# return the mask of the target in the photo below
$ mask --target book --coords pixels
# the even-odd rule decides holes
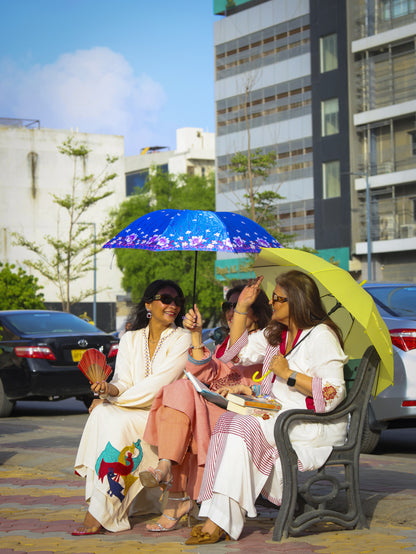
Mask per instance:
[[[281,405],[276,399],[270,398],[258,397],[240,394],[229,393],[227,396],[228,401],[236,405],[243,407],[258,408],[264,410],[280,411]]]
[[[228,403],[227,410],[243,415],[250,415],[260,417],[263,419],[269,419],[273,415],[277,413],[278,409],[275,408],[271,409],[258,408],[258,407],[243,406],[235,403],[229,400]]]
[[[191,382],[197,391],[202,396],[208,401],[213,403],[227,410],[228,400],[220,394],[210,390],[207,386],[191,373],[185,370],[184,372],[186,376]]]

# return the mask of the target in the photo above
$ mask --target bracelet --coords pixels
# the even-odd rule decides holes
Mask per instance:
[[[205,347],[205,344],[203,343],[199,344],[201,345],[193,346],[192,344],[190,348],[193,349],[201,349]]]
[[[234,313],[236,313],[242,315],[246,315],[249,313],[247,312],[241,312],[234,308]]]

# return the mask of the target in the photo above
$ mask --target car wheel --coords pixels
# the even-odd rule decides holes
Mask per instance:
[[[7,417],[11,414],[15,404],[15,402],[9,400],[6,395],[1,380],[0,381],[0,417]]]
[[[364,423],[360,451],[364,454],[369,454],[373,452],[377,446],[381,435],[381,431],[376,430],[372,430],[369,425],[368,412],[367,411]]]

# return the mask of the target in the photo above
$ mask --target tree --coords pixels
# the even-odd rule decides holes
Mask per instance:
[[[173,176],[157,170],[148,180],[143,188],[123,202],[117,210],[113,211],[114,223],[112,231],[113,236],[133,221],[149,212],[161,209],[190,209],[215,210],[215,187],[213,177],[203,177],[187,175]],[[117,264],[123,273],[122,286],[127,291],[131,291],[132,301],[138,301],[147,285],[155,279],[171,279],[177,282],[183,290],[189,306],[192,301],[194,274],[195,253],[187,251],[157,252],[135,249],[116,249]],[[222,299],[222,286],[215,278],[215,253],[207,252],[198,252],[197,279],[197,303],[205,320],[218,319],[218,309]]]
[[[246,189],[244,196],[246,202],[242,204],[243,209],[248,217],[259,224],[284,245],[288,245],[294,236],[279,231],[279,223],[276,214],[276,201],[284,198],[274,190],[270,190],[260,191],[259,189],[264,183],[271,171],[276,166],[276,155],[274,152],[262,153],[261,149],[257,149],[253,152],[248,151],[248,155],[238,152],[231,158],[231,169],[244,180]]]
[[[259,147],[253,152],[251,146],[251,139],[250,118],[248,114],[248,107],[250,103],[250,96],[258,75],[247,76],[244,86],[244,95],[242,102],[244,113],[243,120],[245,121],[247,141],[247,153],[238,152],[232,156],[230,166],[231,170],[237,176],[238,180],[243,180],[245,188],[244,203],[238,203],[248,217],[263,227],[283,245],[289,245],[294,236],[280,232],[278,219],[276,213],[276,201],[284,198],[275,190],[271,189],[261,192],[260,189],[264,184],[273,169],[277,164],[276,153],[272,151],[265,154]]]
[[[71,186],[69,192],[62,195],[52,194],[53,201],[59,208],[57,226],[57,236],[45,235],[44,240],[45,244],[39,245],[18,233],[13,234],[17,244],[24,247],[36,255],[36,260],[25,260],[25,264],[38,272],[45,278],[57,286],[63,310],[69,312],[72,304],[79,302],[92,295],[96,291],[87,288],[77,295],[72,294],[71,284],[92,270],[93,254],[99,251],[95,244],[101,244],[105,238],[105,229],[101,230],[96,234],[89,224],[85,224],[85,217],[89,209],[114,192],[108,188],[109,183],[116,177],[117,173],[110,173],[110,167],[117,161],[116,157],[107,156],[105,166],[99,175],[87,174],[85,170],[87,157],[91,151],[85,144],[78,142],[72,137],[68,137],[58,148],[59,152],[69,158],[73,163],[73,170]]]
[[[18,268],[13,264],[7,264],[0,263],[0,310],[38,309],[45,309],[43,294],[39,291],[43,288],[38,283],[38,279],[35,277],[26,273],[22,268]]]

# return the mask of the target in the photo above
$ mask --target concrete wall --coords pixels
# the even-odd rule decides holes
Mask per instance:
[[[77,141],[85,143],[91,151],[86,160],[86,173],[97,175],[103,170],[107,154],[120,157],[112,167],[111,172],[115,171],[119,175],[110,183],[109,188],[114,190],[114,194],[100,202],[88,211],[82,221],[95,222],[98,230],[104,222],[111,208],[115,207],[125,198],[124,155],[124,138],[119,136],[79,133],[72,133],[67,130],[35,129],[0,126],[0,261],[13,263],[26,269],[23,263],[25,259],[35,258],[28,250],[13,245],[12,233],[17,232],[41,245],[45,235],[57,236],[58,227],[65,241],[67,225],[65,210],[60,209],[53,201],[52,194],[63,195],[70,192],[73,174],[73,165],[68,157],[58,152],[58,147],[71,133]],[[104,250],[97,255],[97,302],[115,303],[117,297],[122,291],[120,283],[121,277],[111,250]],[[58,291],[55,285],[40,277],[38,282],[44,286],[43,292],[47,302],[59,301]],[[75,293],[93,287],[93,271],[71,287]],[[44,253],[48,258],[51,254],[45,247]],[[92,296],[86,300],[92,302]]]

